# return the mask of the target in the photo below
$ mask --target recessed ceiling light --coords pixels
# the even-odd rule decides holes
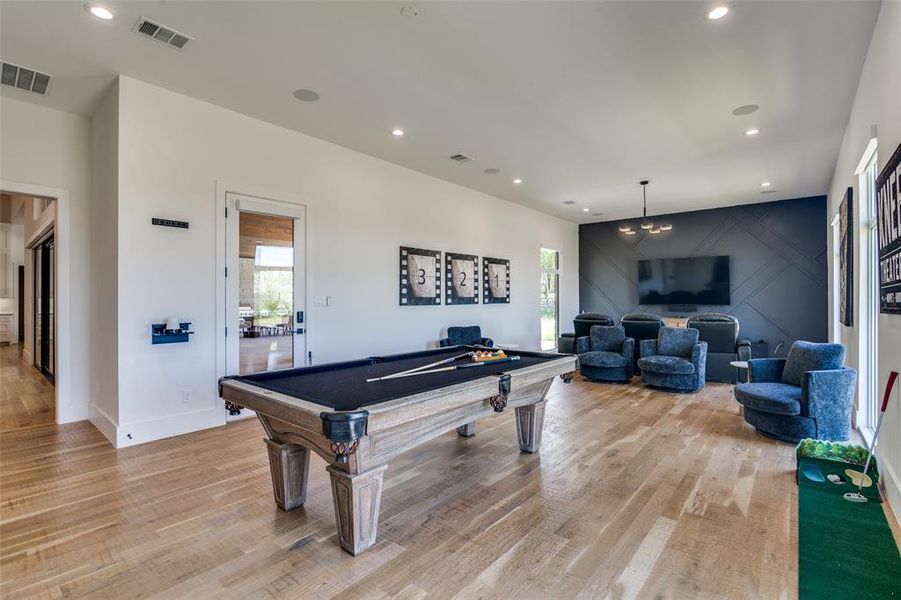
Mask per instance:
[[[84,7],[87,12],[100,19],[105,20],[112,20],[114,16],[113,12],[109,9],[101,5],[93,4],[86,4]]]
[[[308,89],[298,89],[293,92],[293,96],[297,99],[306,102],[314,102],[320,100],[320,95],[316,92],[312,90]]]
[[[589,212],[590,209],[588,208],[583,208],[582,211],[585,212]]]
[[[720,5],[712,9],[708,14],[708,18],[712,20],[716,20],[720,19],[728,14],[729,10],[728,6]]]
[[[750,104],[746,105],[743,105],[736,108],[731,113],[736,116],[743,116],[751,114],[759,110],[759,106],[755,104]]]
[[[484,170],[485,175],[486,174],[496,174],[500,173],[500,169],[496,168],[488,168]]]
[[[392,135],[396,137],[400,137],[404,136],[404,131],[401,129],[396,129],[392,130]]]
[[[761,187],[766,188],[771,186],[771,182],[765,181],[767,182],[762,182],[760,185]]]
[[[523,180],[520,178],[515,178],[517,179],[513,179],[513,183],[515,184],[519,184],[523,183]]]
[[[758,134],[760,129],[752,128],[745,131],[745,135],[751,137],[749,136],[754,136]]]

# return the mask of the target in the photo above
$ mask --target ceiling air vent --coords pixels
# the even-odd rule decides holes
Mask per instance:
[[[455,154],[449,157],[453,161],[460,163],[466,163],[472,161],[472,158],[463,154]]]
[[[170,27],[158,23],[144,17],[140,17],[132,29],[133,32],[153,40],[170,47],[181,50],[193,39],[192,37],[177,31]]]
[[[567,205],[572,205],[576,204],[576,202],[572,200],[566,200],[562,202],[562,204]]]
[[[46,94],[48,86],[51,76],[31,69],[6,62],[2,62],[2,84],[43,95]]]

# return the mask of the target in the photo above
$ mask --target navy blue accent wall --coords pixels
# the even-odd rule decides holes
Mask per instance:
[[[674,214],[652,219],[672,223],[674,230],[654,235],[643,232],[631,237],[620,233],[617,228],[624,223],[637,225],[638,219],[580,225],[579,239],[580,311],[606,313],[618,320],[627,312],[649,312],[667,316],[688,316],[691,312],[638,304],[637,264],[640,259],[730,255],[732,306],[698,306],[698,312],[722,312],[738,316],[742,337],[769,341],[771,354],[780,341],[786,344],[782,357],[793,340],[828,341],[827,209],[826,196],[814,197]],[[564,323],[571,317],[562,314]]]

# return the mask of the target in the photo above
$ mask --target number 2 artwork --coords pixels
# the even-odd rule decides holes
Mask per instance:
[[[407,247],[400,247],[399,281],[400,285],[399,304],[403,306],[412,305],[435,305],[441,303],[441,252],[437,250],[432,250]]]
[[[478,256],[472,255],[446,252],[445,257],[445,277],[446,283],[445,304],[474,304],[479,303]]]

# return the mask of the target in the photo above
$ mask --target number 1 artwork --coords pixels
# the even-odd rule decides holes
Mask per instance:
[[[410,305],[435,305],[441,303],[441,252],[437,250],[432,250],[407,247],[400,247],[399,281],[400,285],[400,291],[399,304],[403,306]]]
[[[510,303],[510,261],[506,259],[483,257],[483,302],[488,304],[497,303]]]

